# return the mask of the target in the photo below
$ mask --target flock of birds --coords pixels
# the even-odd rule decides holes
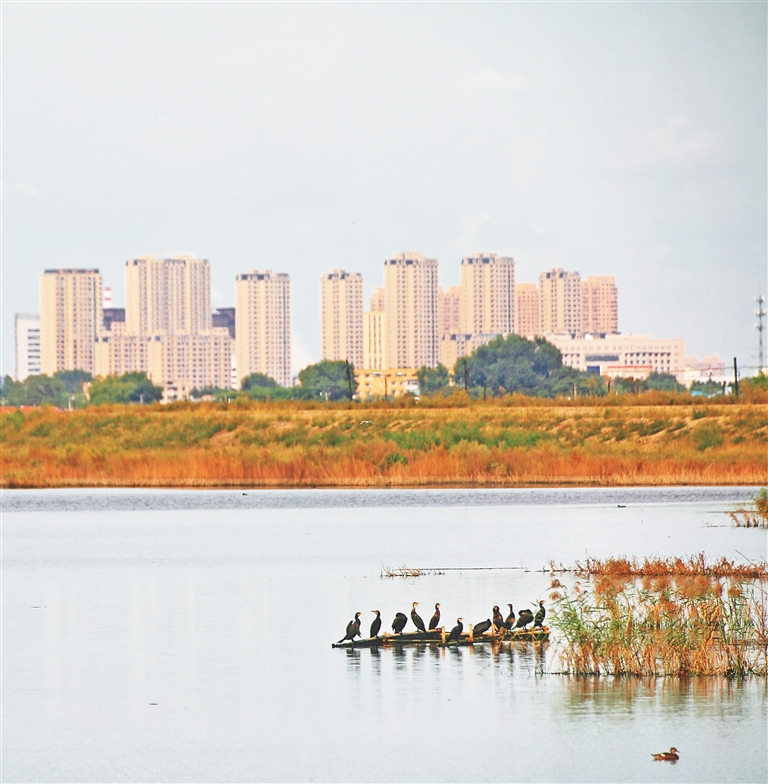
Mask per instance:
[[[543,601],[539,601],[539,608],[535,614],[530,609],[523,609],[516,618],[512,603],[508,604],[509,612],[505,619],[498,606],[493,606],[492,617],[473,626],[473,634],[478,635],[483,634],[493,627],[498,631],[506,632],[515,629],[525,629],[533,622],[533,628],[542,627],[546,612]],[[435,611],[426,628],[423,620],[416,611],[419,602],[413,602],[410,618],[418,632],[437,631],[439,627],[441,616],[439,603],[435,603]],[[361,637],[361,612],[356,612],[354,619],[347,624],[345,636],[337,644],[347,641],[354,641],[355,637]],[[408,622],[408,616],[401,612],[397,612],[391,626],[392,630],[395,634],[402,634]],[[375,616],[370,628],[370,638],[378,637],[382,624],[380,610],[372,610]],[[463,618],[459,617],[448,637],[448,641],[458,641],[464,629]]]

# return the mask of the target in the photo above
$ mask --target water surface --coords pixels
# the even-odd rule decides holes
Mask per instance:
[[[754,493],[739,487],[599,490],[257,491],[9,491],[3,493],[3,694],[2,781],[765,781],[768,777],[765,680],[596,679],[546,675],[547,656],[533,645],[504,646],[497,654],[488,649],[331,650],[353,613],[381,609],[386,624],[417,600],[425,618],[438,600],[449,626],[459,614],[472,623],[488,617],[492,604],[529,606],[549,592],[545,564],[612,555],[660,556],[705,553],[739,560],[766,557],[766,531],[733,528],[723,512]],[[380,578],[381,565],[458,569],[411,580]],[[675,745],[683,754],[675,766],[651,761],[650,753]]]

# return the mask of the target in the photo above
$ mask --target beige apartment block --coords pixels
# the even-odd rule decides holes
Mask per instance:
[[[131,372],[148,372],[147,351],[151,336],[145,335],[127,334],[125,330],[125,322],[113,322],[110,330],[102,331],[96,338],[94,360],[94,376],[122,375]]]
[[[452,286],[447,288],[440,287],[439,296],[440,307],[439,326],[439,335],[442,339],[443,336],[459,333],[461,331],[460,320],[461,294],[461,286]]]
[[[658,339],[645,335],[621,334],[608,335],[604,338],[589,335],[575,338],[565,335],[548,335],[546,339],[561,351],[564,365],[580,370],[607,376],[644,377],[651,372],[673,374],[680,383],[684,383],[686,360],[684,339]]]
[[[102,277],[97,269],[48,269],[42,274],[40,280],[40,366],[42,374],[51,375],[60,370],[81,370],[93,373],[95,339],[101,327],[102,317]]]
[[[154,383],[164,387],[175,387],[179,389],[199,389],[212,386],[224,389],[231,387],[231,371],[232,340],[226,327],[218,327],[192,334],[176,334],[160,333],[153,335],[147,343],[147,374]]]
[[[182,256],[161,260],[151,255],[127,260],[125,270],[126,308],[126,329],[128,334],[192,334],[211,329],[210,266],[208,260]]]
[[[355,372],[355,379],[358,385],[358,398],[362,400],[373,398],[386,399],[400,396],[404,394],[418,395],[419,388],[416,368],[394,368],[390,369],[362,369]]]
[[[288,274],[265,271],[252,270],[237,276],[235,285],[236,307],[235,324],[237,365],[239,381],[255,372],[263,373],[286,387],[291,385],[290,282]]]
[[[468,356],[481,346],[485,345],[495,339],[502,336],[497,333],[481,333],[472,335],[465,333],[454,333],[454,334],[442,336],[440,343],[440,361],[450,372],[455,372],[457,362],[460,358]]]
[[[581,283],[582,304],[581,311],[582,324],[581,333],[604,334],[618,334],[618,293],[614,276],[605,276],[590,276]]]
[[[384,312],[384,287],[374,287],[371,294],[369,309],[372,312]]]
[[[438,328],[439,308],[438,285],[438,264],[436,260],[427,259],[420,253],[403,253],[384,261],[385,341],[385,366],[389,368],[436,367],[438,360]]]
[[[515,267],[513,258],[500,257],[495,254],[475,254],[461,259],[461,287],[460,332],[471,334],[493,333],[507,335],[514,331],[515,291]]]
[[[537,285],[533,283],[520,283],[515,285],[515,334],[530,340],[537,336],[540,328],[539,309],[539,294]]]
[[[569,333],[577,335],[581,334],[582,321],[581,314],[581,278],[579,272],[568,272],[560,268],[553,268],[539,274],[539,334],[544,335]]]
[[[363,317],[363,333],[364,337],[363,348],[363,368],[374,370],[380,370],[384,367],[385,357],[385,315],[383,311],[366,311]]]
[[[321,276],[320,298],[321,302],[321,354],[323,359],[348,361],[356,367],[360,367],[364,364],[363,293],[363,280],[360,274],[347,272],[343,270],[335,270]]]

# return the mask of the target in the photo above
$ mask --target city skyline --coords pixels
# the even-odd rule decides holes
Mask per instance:
[[[9,4],[4,10],[3,322],[2,373],[13,373],[13,313],[38,311],[37,287],[30,268],[98,268],[114,285],[115,304],[125,303],[119,275],[123,259],[151,250],[165,257],[187,254],[217,260],[211,276],[212,307],[232,305],[231,281],[238,272],[255,267],[289,270],[293,285],[294,369],[319,358],[317,278],[325,271],[344,267],[375,281],[382,260],[411,247],[445,266],[442,287],[459,284],[458,260],[486,248],[516,260],[516,280],[530,281],[550,266],[579,270],[583,277],[611,272],[623,293],[621,330],[685,336],[690,352],[738,357],[742,367],[758,365],[753,298],[766,289],[766,7],[739,2],[727,4],[503,4],[483,6],[231,6],[225,15],[204,4],[146,5]],[[177,35],[189,43],[182,56],[164,43]]]

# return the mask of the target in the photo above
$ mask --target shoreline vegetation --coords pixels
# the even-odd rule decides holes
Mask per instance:
[[[549,598],[554,604],[550,622],[563,636],[556,650],[563,673],[578,675],[693,676],[723,675],[734,678],[768,675],[768,595],[766,591],[767,561],[739,565],[725,558],[708,562],[703,554],[686,558],[654,559],[641,562],[624,558],[590,559],[571,570],[551,564],[552,572],[575,571],[580,578],[569,589],[557,576],[552,580]]]
[[[768,407],[767,403],[700,399],[673,393],[651,392],[640,395],[551,400],[514,395],[486,400],[471,400],[461,392],[448,397],[360,403],[268,402],[238,400],[231,403],[176,403],[169,405],[106,405],[71,411],[50,408],[5,410],[0,415],[0,468],[3,488],[106,487],[348,487],[352,488],[454,486],[494,487],[575,486],[765,485],[768,478]]]

